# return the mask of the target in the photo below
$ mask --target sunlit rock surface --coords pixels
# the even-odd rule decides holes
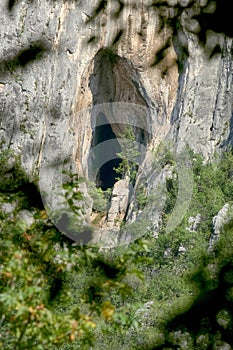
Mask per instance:
[[[154,65],[155,53],[159,51],[168,40],[169,31],[166,27],[159,31],[159,19],[156,11],[148,8],[149,1],[129,2],[117,18],[118,5],[113,0],[94,20],[90,20],[97,1],[88,2],[56,1],[41,0],[40,5],[35,1],[18,1],[10,13],[4,0],[0,5],[1,60],[0,77],[0,144],[3,149],[9,148],[20,155],[23,168],[33,181],[37,178],[42,165],[50,166],[53,172],[61,172],[65,163],[74,162],[70,169],[77,171],[80,176],[91,178],[93,161],[90,155],[97,133],[97,117],[92,108],[100,104],[117,102],[135,104],[148,112],[134,118],[133,124],[142,123],[140,128],[134,127],[135,138],[144,148],[143,158],[139,163],[136,185],[145,177],[149,187],[153,188],[152,181],[158,183],[158,175],[153,172],[150,150],[154,149],[166,135],[175,144],[176,150],[180,151],[186,144],[207,159],[212,159],[214,152],[224,149],[233,142],[232,125],[233,97],[232,70],[232,39],[209,31],[205,50],[198,43],[195,33],[199,30],[195,21],[189,21],[187,11],[183,15],[183,29],[178,30],[163,58]],[[105,114],[107,124],[112,124],[111,131],[117,139],[126,129],[110,114]],[[212,56],[207,53],[217,44],[223,51]],[[132,201],[129,217],[135,217],[136,204]],[[52,182],[60,176],[52,174]],[[160,220],[154,212],[155,222]],[[192,30],[193,34],[188,34],[187,30]]]

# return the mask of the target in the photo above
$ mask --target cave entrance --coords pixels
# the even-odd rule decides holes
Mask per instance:
[[[100,168],[97,173],[96,180],[96,186],[101,188],[104,191],[109,188],[113,188],[117,178],[119,176],[113,168],[118,168],[122,160],[117,154],[121,152],[121,147],[114,132],[113,131],[112,127],[108,122],[104,114],[103,113],[99,113],[96,119],[96,126],[93,133],[92,146],[95,153],[95,148],[93,148],[102,142],[104,148],[104,142],[110,140],[114,140],[113,144],[114,148],[112,159],[104,163]],[[110,147],[108,143],[106,143],[106,147]],[[95,157],[98,157],[100,155],[96,154]]]
[[[109,48],[102,48],[96,54],[94,58],[94,68],[89,80],[89,85],[92,95],[92,101],[93,109],[91,118],[93,131],[89,167],[89,173],[95,177],[96,186],[100,187],[104,190],[113,187],[117,177],[119,176],[114,169],[118,167],[122,160],[116,155],[122,152],[121,146],[118,141],[117,137],[120,137],[126,130],[126,125],[133,125],[133,131],[136,142],[145,146],[147,144],[149,137],[147,130],[147,121],[148,115],[146,111],[148,106],[147,102],[148,98],[140,81],[140,77],[129,60],[121,57]],[[126,113],[121,108],[116,114],[110,105],[114,103],[126,103]],[[106,141],[114,139],[114,145],[110,152]],[[125,119],[123,121],[119,112],[125,114]],[[106,147],[95,147],[102,144],[106,144]],[[103,106],[101,112],[98,106]],[[128,108],[131,103],[132,109]],[[140,106],[136,109],[135,105]],[[109,104],[108,107],[104,104]],[[107,156],[111,153],[111,156]]]
[[[100,168],[97,174],[96,182],[96,186],[101,188],[101,189],[105,191],[106,190],[109,188],[113,188],[114,185],[116,181],[116,178],[120,176],[118,175],[114,169],[114,168],[118,168],[120,163],[121,163],[121,159],[119,158],[106,162],[101,168]]]

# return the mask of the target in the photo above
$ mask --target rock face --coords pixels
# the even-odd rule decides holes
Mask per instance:
[[[173,137],[179,150],[187,143],[195,152],[200,153],[207,159],[212,159],[214,152],[232,143],[232,132],[231,128],[233,107],[232,108],[233,94],[232,74],[228,74],[232,71],[232,39],[225,38],[222,34],[216,34],[209,32],[207,38],[207,46],[218,43],[222,47],[223,53],[214,55],[210,60],[207,53],[193,42],[190,37],[186,36],[186,41],[189,48],[190,56],[185,62],[183,70],[180,76],[180,82],[177,94],[177,99],[175,107],[172,113],[171,121]],[[181,45],[181,42],[177,41],[177,46]]]
[[[150,301],[146,303],[135,312],[135,315],[136,317],[140,322],[141,327],[145,327],[149,325],[153,325],[153,320],[151,319],[150,318],[151,311],[153,310],[153,306],[154,302],[152,301]]]
[[[209,242],[208,250],[211,251],[212,251],[213,248],[215,243],[219,240],[220,236],[221,230],[226,223],[229,222],[232,217],[232,214],[233,206],[227,203],[223,207],[218,213],[215,217],[214,215],[212,226],[213,225],[212,229],[212,233]]]
[[[92,136],[91,116],[76,113],[100,102],[96,97],[95,90],[100,86],[105,99],[101,101],[111,100],[108,82],[112,79],[111,74],[115,76],[114,88],[117,93],[112,97],[117,101],[124,101],[133,98],[132,102],[148,104],[153,118],[160,118],[168,121],[175,102],[178,80],[177,67],[173,68],[166,78],[161,78],[159,68],[153,69],[149,67],[154,53],[166,39],[166,31],[157,36],[158,19],[154,13],[146,10],[147,1],[142,1],[136,6],[127,6],[114,26],[110,15],[117,10],[113,3],[93,22],[85,24],[93,11],[95,4],[86,4],[63,1],[53,2],[42,0],[39,7],[33,2],[22,1],[17,3],[11,13],[7,11],[6,4],[1,2],[1,41],[2,45],[1,86],[1,145],[6,148],[11,147],[16,153],[21,154],[23,166],[32,177],[37,173],[42,161],[55,161],[65,154],[75,154],[80,171],[84,168]],[[115,66],[115,72],[111,73],[111,63],[101,58],[101,49],[110,47],[120,27],[125,28],[125,34],[115,49],[121,63]],[[29,53],[31,49],[38,53],[33,60],[19,63],[14,59],[24,52]],[[72,126],[74,127],[74,139],[68,144],[63,132]],[[174,48],[170,47],[168,59],[175,57]],[[103,64],[109,76],[104,77],[100,71]],[[93,37],[101,38],[95,43],[86,44]],[[93,79],[96,70],[100,70],[97,78]],[[132,91],[125,93],[130,87],[135,91],[134,98]],[[137,77],[140,72],[140,84]],[[124,75],[125,83],[120,79]],[[143,97],[140,90],[145,91]],[[138,89],[135,85],[142,85]]]
[[[190,231],[191,232],[197,232],[197,230],[200,224],[202,219],[201,214],[198,214],[194,217],[189,217],[188,222],[189,226],[186,229]]]
[[[13,213],[16,207],[17,207],[17,203],[16,202],[14,203],[1,203],[0,205],[0,209],[3,214],[8,216],[9,215],[12,219],[13,217]]]
[[[111,228],[120,224],[120,223],[124,218],[125,217],[128,205],[129,195],[129,178],[125,178],[127,179],[123,179],[116,182],[113,188],[112,194],[111,205],[108,211],[107,220],[107,225],[110,229]],[[118,224],[115,222],[118,221]]]
[[[55,1],[41,0],[39,7],[36,1],[17,1],[12,11],[8,10],[5,1],[0,4],[1,61],[0,78],[0,144],[3,149],[11,149],[20,156],[22,165],[32,181],[36,178],[42,166],[48,165],[52,175],[46,179],[49,188],[58,178],[64,163],[72,163],[71,169],[76,169],[79,175],[92,179],[94,159],[99,158],[90,151],[101,141],[103,130],[98,129],[98,105],[116,102],[134,104],[147,111],[134,116],[133,124],[142,123],[133,129],[136,141],[144,148],[143,156],[138,165],[138,176],[135,183],[140,183],[143,176],[148,178],[149,186],[153,186],[152,181],[157,182],[157,174],[151,172],[149,150],[153,149],[166,135],[175,142],[178,152],[187,144],[195,151],[204,155],[206,159],[211,158],[216,150],[222,149],[233,142],[232,115],[233,90],[232,77],[232,40],[220,34],[207,33],[207,48],[212,48],[216,43],[222,48],[222,54],[216,54],[210,59],[207,52],[198,43],[195,34],[189,34],[183,29],[179,29],[171,45],[166,48],[166,54],[162,60],[152,67],[155,52],[159,51],[169,38],[169,29],[160,27],[158,14],[148,7],[149,1],[141,0],[136,3],[130,0],[117,17],[120,3],[113,1],[91,21],[91,16],[98,2]],[[105,113],[106,125],[110,125],[112,135],[117,138],[125,131],[125,127],[110,113]],[[132,219],[136,204],[131,202],[131,212],[128,217]],[[112,220],[113,200],[107,220]],[[189,57],[184,56],[183,46],[189,51]],[[129,123],[129,117],[125,117],[125,124]],[[125,198],[129,195],[125,186]],[[183,20],[188,15],[184,11]],[[178,60],[180,66],[174,63]],[[157,212],[151,216],[157,217]],[[124,212],[126,206],[124,198]]]

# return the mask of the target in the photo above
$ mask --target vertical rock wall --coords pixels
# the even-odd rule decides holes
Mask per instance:
[[[214,152],[226,148],[227,144],[232,143],[231,129],[233,110],[233,90],[232,69],[233,65],[232,54],[232,39],[227,38],[222,34],[217,34],[210,31],[207,34],[207,41],[205,49],[198,44],[194,37],[183,32],[182,37],[178,35],[175,41],[175,48],[179,54],[182,45],[187,45],[190,56],[184,61],[184,65],[179,77],[179,87],[177,93],[177,99],[175,107],[172,113],[171,124],[173,139],[179,150],[187,143],[195,152],[200,153],[207,159],[212,159]],[[209,58],[209,54],[216,44],[223,50]]]
[[[153,69],[149,67],[155,53],[166,39],[166,30],[157,35],[158,19],[153,11],[148,11],[147,1],[141,1],[134,5],[129,0],[129,6],[125,7],[118,18],[113,17],[117,9],[114,0],[94,21],[86,23],[90,17],[97,2],[88,3],[73,1],[57,1],[41,0],[39,4],[35,1],[22,0],[16,3],[10,13],[7,8],[7,1],[1,1],[0,10],[2,15],[0,24],[1,38],[1,118],[0,141],[3,148],[12,148],[17,153],[21,154],[22,163],[28,174],[33,177],[37,172],[42,159],[56,162],[57,157],[66,153],[76,155],[78,166],[82,171],[82,163],[86,162],[88,150],[90,146],[92,134],[90,115],[77,113],[92,106],[93,98],[90,86],[90,77],[94,70],[94,60],[97,53],[101,48],[112,46],[114,40],[121,29],[125,31],[119,42],[114,45],[114,49],[117,54],[128,61],[140,78],[140,82],[146,94],[152,117],[152,128],[154,119],[160,118],[167,125],[175,102],[178,80],[177,67],[173,66],[165,77],[161,77],[162,66]],[[35,46],[39,48],[39,54],[35,55],[35,59],[22,65],[18,58],[22,52],[26,52]],[[64,133],[70,126],[74,127],[74,135],[69,136],[71,145],[67,143]],[[172,61],[175,56],[174,50],[170,47],[168,58]],[[122,88],[118,80],[116,88],[120,92]]]
[[[143,0],[136,2],[130,0],[117,17],[119,3],[112,1],[94,20],[90,20],[97,2],[40,0],[36,1],[23,0],[15,2],[12,12],[7,9],[7,1],[1,1],[0,8],[1,17],[0,22],[1,67],[0,72],[0,144],[2,149],[9,148],[21,156],[22,165],[32,180],[37,176],[42,163],[57,164],[73,158],[80,175],[88,176],[88,159],[96,126],[93,120],[92,106],[104,102],[134,102],[149,109],[147,121],[150,127],[152,137],[146,144],[151,150],[167,133],[180,151],[187,143],[195,151],[202,153],[206,158],[211,158],[216,150],[221,149],[233,142],[232,129],[233,122],[232,111],[233,92],[232,75],[232,40],[221,34],[207,33],[207,51],[200,46],[196,37],[180,29],[161,61],[152,67],[155,55],[167,41],[170,33],[166,27],[159,31],[159,19],[157,13],[148,7],[149,1]],[[151,187],[156,181],[156,174],[150,174],[152,161],[147,155],[143,164],[139,169],[138,183],[142,175],[150,175]],[[217,43],[223,52],[208,58],[208,52]],[[117,59],[114,63],[103,55],[110,49]],[[116,124],[112,131],[117,135],[123,130]],[[189,58],[184,55],[184,46],[189,53]],[[179,69],[176,63],[178,57]]]

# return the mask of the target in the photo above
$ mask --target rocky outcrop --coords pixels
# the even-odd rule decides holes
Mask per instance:
[[[19,212],[16,217],[16,219],[20,222],[21,226],[25,228],[25,230],[29,228],[35,221],[33,214],[33,213],[28,210],[25,209],[20,211]]]
[[[135,312],[135,317],[139,322],[141,327],[147,327],[154,324],[154,321],[152,316],[153,308],[154,301],[150,301],[146,303]]]
[[[212,232],[211,236],[209,240],[209,244],[208,249],[210,251],[212,251],[214,247],[214,244],[219,240],[221,231],[224,225],[225,224],[230,221],[231,217],[232,219],[232,214],[233,206],[227,203],[223,206],[223,207],[213,219],[212,226]]]
[[[232,144],[231,133],[231,129],[233,110],[233,92],[232,69],[232,39],[226,38],[223,34],[219,34],[209,31],[207,34],[207,43],[205,49],[198,44],[194,37],[184,32],[178,33],[175,43],[175,48],[178,53],[181,49],[181,46],[186,44],[190,56],[183,61],[184,66],[179,77],[179,87],[177,93],[177,99],[175,107],[172,113],[171,122],[172,137],[177,146],[178,150],[183,148],[186,144],[197,153],[202,154],[207,159],[212,159],[215,151],[219,151],[224,148],[230,143]],[[216,44],[222,48],[222,52],[214,55],[210,59],[209,54]]]
[[[15,217],[14,216],[14,210],[15,210],[17,206],[17,202],[12,203],[4,202],[5,203],[0,203],[0,210],[3,214],[4,215],[9,216],[11,218]]]
[[[197,230],[200,224],[202,219],[201,214],[198,214],[194,217],[189,217],[188,222],[189,226],[186,229],[191,232],[197,232]]]
[[[129,197],[129,178],[125,178],[127,179],[123,179],[116,182],[113,188],[111,202],[110,208],[109,208],[107,216],[107,225],[109,228],[113,228],[115,226],[119,226],[126,214],[128,205]]]

